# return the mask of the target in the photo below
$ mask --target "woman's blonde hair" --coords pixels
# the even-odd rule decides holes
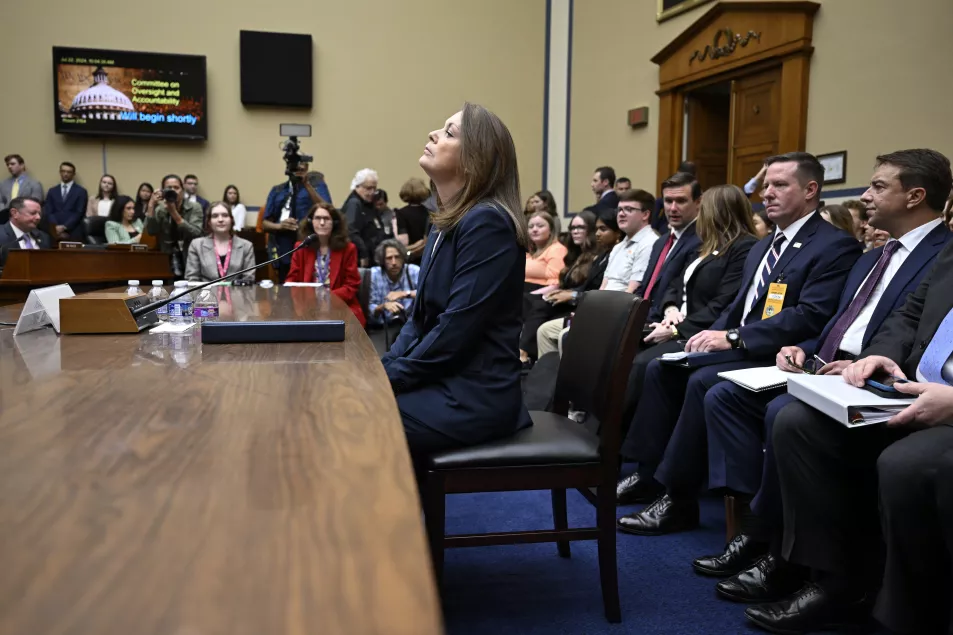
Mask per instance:
[[[717,251],[723,252],[738,239],[745,236],[755,236],[756,232],[750,202],[742,189],[734,185],[717,185],[705,191],[701,196],[699,213],[696,222],[696,231],[701,243],[699,256],[703,258],[713,254]]]
[[[530,240],[528,245],[529,253],[534,256],[551,246],[558,238],[556,230],[555,221],[552,215],[543,211],[537,211],[530,214],[527,218],[527,225],[535,218],[541,218],[546,222],[550,230],[550,234],[549,238],[544,246],[539,247]]]
[[[452,230],[475,205],[482,201],[492,201],[510,216],[515,226],[517,241],[524,248],[528,246],[527,221],[522,211],[516,150],[511,134],[499,117],[483,107],[475,104],[465,103],[462,112],[462,120],[460,130],[460,168],[464,177],[464,187],[447,201],[442,201],[438,194],[436,198],[438,211],[433,215],[432,223],[438,230],[445,231]],[[436,192],[436,188],[432,183],[431,189]]]

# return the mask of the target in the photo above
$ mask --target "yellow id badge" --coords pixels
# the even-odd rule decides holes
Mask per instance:
[[[767,319],[777,314],[782,309],[787,287],[787,284],[779,283],[770,283],[766,298],[764,310],[762,315],[762,319]]]

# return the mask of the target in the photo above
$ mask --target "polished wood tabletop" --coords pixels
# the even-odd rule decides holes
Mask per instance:
[[[182,635],[429,634],[443,631],[412,468],[394,397],[372,344],[349,309],[339,300],[316,288],[219,287],[221,320],[346,319],[346,340],[340,343],[201,345],[198,327],[178,335],[58,335],[50,328],[13,337],[13,328],[0,327],[0,631],[12,635]],[[15,322],[21,306],[0,307],[0,322]]]

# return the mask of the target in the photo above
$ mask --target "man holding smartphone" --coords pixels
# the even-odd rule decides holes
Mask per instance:
[[[191,240],[202,235],[203,219],[203,211],[199,204],[184,200],[184,189],[182,180],[178,175],[170,174],[163,179],[161,188],[155,191],[147,204],[145,212],[146,219],[145,230],[149,233],[158,237],[158,242],[161,252],[172,254],[172,265],[174,276],[181,277],[184,273],[184,261],[183,254],[187,253]]]

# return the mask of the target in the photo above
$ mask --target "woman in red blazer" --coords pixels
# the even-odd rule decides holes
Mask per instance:
[[[367,324],[358,299],[361,280],[357,265],[357,250],[354,244],[350,242],[345,219],[337,209],[327,203],[318,203],[312,207],[307,217],[302,220],[299,229],[299,238],[303,238],[313,233],[319,237],[317,241],[293,254],[286,282],[322,282],[329,287],[332,292],[346,302],[362,325]]]

